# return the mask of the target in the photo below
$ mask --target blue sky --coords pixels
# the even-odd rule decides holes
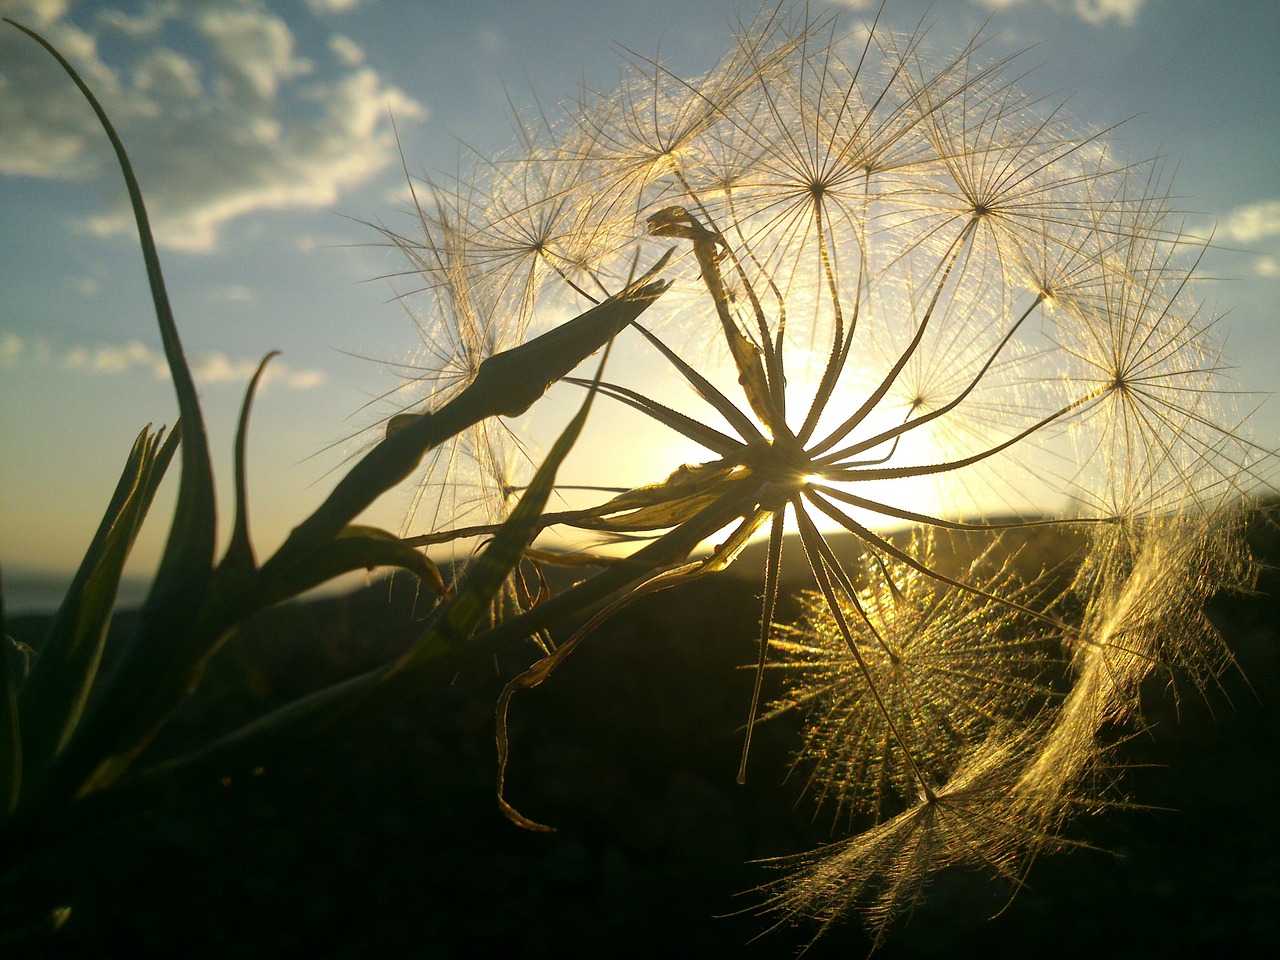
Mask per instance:
[[[158,234],[169,290],[205,403],[226,515],[232,430],[244,382],[263,353],[283,351],[255,408],[250,447],[250,516],[259,550],[266,553],[320,500],[363,430],[387,410],[364,405],[397,384],[383,361],[407,361],[416,347],[415,327],[385,276],[402,268],[362,219],[404,226],[405,191],[392,116],[410,169],[448,174],[465,145],[490,153],[511,142],[509,103],[555,105],[585,83],[605,89],[616,72],[618,45],[663,57],[677,72],[702,73],[728,45],[730,20],[752,7],[720,0],[468,0],[297,0],[293,2],[0,0],[4,14],[39,30],[76,63],[111,113],[133,158]],[[144,423],[172,423],[176,409],[159,362],[159,345],[121,180],[90,112],[51,58],[7,25],[0,33],[0,477],[0,560],[7,569],[64,570],[87,544],[132,439]],[[1199,291],[1216,315],[1249,406],[1275,388],[1280,270],[1280,7],[1270,0],[890,0],[882,21],[904,31],[926,18],[929,44],[954,49],[985,24],[992,58],[1024,49],[1025,87],[1067,102],[1070,113],[1096,128],[1123,122],[1109,137],[1125,155],[1166,157],[1189,228],[1215,236]],[[135,571],[154,563],[168,508],[162,503],[138,548]],[[381,502],[366,520],[397,530],[409,500],[408,489]],[[1254,417],[1257,441],[1280,447],[1280,411],[1272,400]],[[842,23],[853,29],[874,12],[864,3],[845,3]]]

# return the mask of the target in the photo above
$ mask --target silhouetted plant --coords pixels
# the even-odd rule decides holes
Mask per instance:
[[[433,562],[385,531],[351,523],[375,498],[410,476],[425,452],[488,417],[521,413],[572,367],[602,347],[667,287],[647,274],[555,330],[485,359],[465,388],[436,410],[393,429],[354,465],[312,515],[301,522],[273,555],[260,564],[251,545],[246,497],[245,443],[251,397],[269,357],[262,361],[245,398],[235,444],[235,511],[228,550],[215,562],[215,495],[201,412],[169,304],[143,200],[125,150],[100,104],[70,64],[35,32],[13,23],[45,47],[78,85],[110,138],[126,180],[182,420],[169,434],[147,427],[139,434],[100,526],[36,655],[4,636],[0,659],[0,850],[7,865],[64,837],[73,827],[115,806],[142,803],[175,783],[225,775],[255,766],[262,757],[391,708],[418,694],[432,678],[446,679],[471,657],[483,658],[511,637],[487,647],[472,636],[512,567],[518,563],[551,491],[551,480],[584,425],[594,392],[589,394],[476,564],[448,593]],[[208,661],[237,626],[257,612],[349,571],[389,566],[408,570],[441,599],[413,646],[398,659],[286,705],[183,756],[156,757],[150,749],[157,735],[196,686]],[[181,475],[174,519],[158,569],[133,631],[106,676],[100,666],[124,563],[162,477],[180,448]]]

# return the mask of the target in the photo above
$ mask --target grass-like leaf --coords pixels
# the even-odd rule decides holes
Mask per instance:
[[[98,672],[124,566],[145,515],[176,448],[178,432],[163,438],[163,431],[154,434],[148,426],[138,435],[99,529],[47,633],[30,674],[19,695],[25,760],[30,770],[40,769],[58,752],[77,727]]]
[[[25,677],[29,651],[7,636],[0,632],[0,811],[6,813],[15,809],[20,798],[23,769],[23,757],[20,718],[17,699],[17,692]],[[3,629],[3,617],[0,615],[0,631]]]
[[[666,290],[667,283],[650,279],[667,262],[664,256],[644,276],[578,317],[526,343],[485,360],[474,382],[438,411],[396,418],[384,439],[343,478],[316,512],[293,531],[281,550],[263,566],[290,563],[315,544],[333,537],[380,495],[410,477],[427,451],[488,417],[519,415],[582,361],[608,343]]]
[[[558,439],[509,518],[463,580],[455,596],[435,616],[419,641],[396,661],[311,694],[265,716],[196,753],[151,767],[136,778],[133,785],[144,788],[149,784],[203,776],[226,775],[260,761],[263,755],[310,740],[333,729],[388,711],[420,694],[430,681],[449,675],[469,651],[481,657],[490,651],[485,644],[468,645],[469,638],[488,611],[491,601],[537,531],[537,521],[553,489],[556,472],[580,435],[594,398],[594,390]],[[363,550],[391,542],[364,532],[344,538]]]
[[[195,385],[178,335],[142,193],[123,144],[102,105],[72,65],[53,46],[36,32],[7,18],[7,22],[32,37],[52,55],[71,78],[93,110],[110,141],[125,182],[137,227],[156,317],[183,424],[182,474],[174,520],[153,586],[142,615],[143,625],[152,624],[151,633],[165,633],[198,602],[209,581],[215,544],[215,496],[207,440]]]
[[[106,694],[95,709],[101,711],[98,721],[81,728],[76,749],[68,751],[57,771],[52,771],[47,785],[56,792],[71,788],[109,747],[135,736],[152,724],[147,717],[138,722],[138,698],[154,689],[157,669],[165,662],[174,636],[191,636],[190,619],[204,599],[212,577],[215,536],[216,507],[211,464],[196,388],[178,335],[142,193],[126,151],[102,105],[72,65],[41,35],[6,18],[7,22],[32,37],[52,55],[71,78],[93,110],[110,141],[125,180],[138,231],[152,299],[182,422],[182,470],[174,518],[157,572],[140,616],[139,624],[124,653]],[[185,687],[172,692],[178,699],[185,694]]]

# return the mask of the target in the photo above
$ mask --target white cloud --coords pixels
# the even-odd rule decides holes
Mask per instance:
[[[198,64],[181,54],[166,48],[160,47],[146,54],[133,70],[134,87],[141,92],[153,94],[160,99],[175,100],[195,100],[203,94]]]
[[[255,10],[214,7],[199,14],[196,23],[197,29],[211,44],[218,75],[216,83],[220,97],[232,106],[249,111],[271,106],[274,102],[281,84],[312,72],[313,66],[308,60],[294,56],[293,35],[282,19]]]
[[[102,375],[116,375],[138,372],[149,374],[156,379],[168,379],[170,375],[163,353],[138,340],[122,343],[73,346],[56,355],[46,341],[27,342],[15,333],[0,333],[0,367],[14,367],[20,362],[39,364],[53,363],[67,370],[79,370]],[[258,359],[233,359],[219,351],[188,356],[193,378],[202,386],[222,384],[245,385],[253,375],[259,363]],[[315,368],[297,369],[277,359],[269,364],[262,380],[262,387],[278,382],[289,389],[313,389],[328,382],[327,372]]]
[[[362,64],[365,59],[365,52],[357,43],[344,35],[336,34],[329,38],[328,47],[343,65],[350,66],[356,66]]]
[[[324,385],[328,379],[327,374],[323,371],[315,369],[288,371],[286,383],[291,389],[309,389]],[[268,373],[274,372],[269,369]]]
[[[7,332],[0,335],[0,367],[13,367],[23,353],[26,345],[24,340],[16,334]]]
[[[155,3],[131,18],[110,10],[96,14],[91,26],[123,36],[125,42],[113,42],[110,62],[100,54],[95,37],[82,26],[59,17],[67,5],[47,0],[19,0],[16,18],[33,24],[73,61],[104,104],[132,154],[159,244],[193,252],[215,251],[224,228],[236,218],[264,210],[319,209],[333,205],[344,192],[363,185],[396,162],[397,153],[387,108],[401,121],[426,118],[427,108],[369,67],[355,64],[358,45],[337,37],[313,59],[299,54],[287,23],[253,4],[214,0],[200,4]],[[13,30],[0,31],[0,174],[56,179],[84,179],[115,174],[110,148],[87,105],[45,52]],[[121,199],[114,207],[85,213],[76,223],[97,236],[131,235],[133,216]],[[149,39],[162,23],[169,46],[157,46]]]
[[[163,355],[140,341],[134,340],[121,344],[101,344],[91,348],[83,346],[74,347],[64,352],[58,360],[59,365],[68,369],[82,369],[104,374],[118,374],[140,368],[149,371],[156,378],[168,377],[168,370]]]
[[[198,382],[206,384],[232,382],[246,382],[253,374],[257,367],[256,363],[246,360],[234,362],[224,354],[216,352],[201,355],[190,360],[193,378]]]
[[[97,23],[104,27],[117,31],[133,39],[145,39],[156,35],[166,22],[176,17],[178,13],[178,3],[174,0],[164,0],[164,2],[148,2],[139,13],[131,15],[117,9],[104,10],[97,15]]]
[[[1254,271],[1256,275],[1265,278],[1272,278],[1280,276],[1280,261],[1273,257],[1261,257],[1256,260],[1254,264]]]
[[[253,302],[257,299],[254,290],[239,283],[216,288],[210,291],[209,296],[213,299],[222,300],[230,302]]]
[[[306,0],[307,5],[313,13],[319,14],[334,13],[348,13],[363,4],[364,0]]]
[[[86,134],[97,125],[89,106],[57,65],[32,39],[8,27],[0,32],[0,131],[0,174],[80,180],[94,173],[106,159],[105,138],[90,139]],[[68,4],[59,0],[16,0],[6,15],[39,33],[73,63],[101,100],[120,101],[122,87],[116,72],[99,59],[94,36],[62,19]],[[112,112],[116,122],[127,122],[134,111],[132,103],[122,103]]]
[[[1222,227],[1231,238],[1240,243],[1253,243],[1264,238],[1280,235],[1280,199],[1273,199],[1239,207],[1229,213],[1223,222]]]
[[[68,0],[29,0],[19,6],[19,12],[23,12],[29,15],[26,19],[17,20],[29,26],[41,26],[46,25],[64,15],[69,5]],[[15,14],[10,19],[18,19]]]
[[[1095,25],[1102,25],[1113,21],[1125,25],[1133,24],[1139,12],[1144,0],[970,0],[974,4],[990,10],[1000,10],[1027,4],[1039,4],[1055,10],[1071,13],[1088,23]]]
[[[251,379],[260,361],[256,360],[234,360],[219,352],[198,355],[190,360],[192,375],[198,384],[207,385],[226,383],[244,385]],[[264,372],[260,386],[263,391],[272,383],[278,382],[290,389],[310,389],[323,385],[328,379],[326,372],[316,369],[297,370],[278,359],[273,359]]]
[[[168,369],[162,355],[139,341],[131,341],[121,346],[99,346],[94,350],[90,364],[90,368],[97,372],[108,373],[122,373],[134,367],[142,367],[150,370],[158,379],[168,376]]]
[[[1073,7],[1075,13],[1087,22],[1097,25],[1113,20],[1126,25],[1132,24],[1135,20],[1142,4],[1142,0],[1074,0]]]

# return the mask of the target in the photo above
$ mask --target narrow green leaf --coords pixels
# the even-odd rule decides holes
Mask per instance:
[[[383,440],[359,461],[335,487],[323,504],[293,532],[277,554],[264,563],[264,569],[275,563],[293,563],[316,543],[331,539],[382,494],[411,475],[427,451],[487,417],[520,414],[579,363],[598,350],[657,299],[669,285],[648,278],[665,263],[665,257],[638,281],[580,316],[520,346],[485,359],[474,382],[439,410],[419,415],[401,415],[393,419]]]
[[[430,681],[451,675],[470,651],[486,657],[485,647],[466,642],[488,610],[492,599],[537,530],[537,521],[553,489],[556,472],[581,433],[594,395],[592,391],[553,447],[511,515],[462,582],[456,596],[443,607],[419,641],[397,661],[313,693],[267,715],[194,754],[161,763],[133,777],[126,788],[142,789],[179,778],[226,774],[244,766],[261,762],[262,756],[295,746],[335,728],[373,716],[413,699]],[[380,540],[358,529],[343,539],[359,542]]]
[[[17,698],[18,691],[25,677],[29,661],[30,649],[0,632],[0,813],[7,813],[16,809],[20,797],[23,773],[23,756],[20,717]],[[4,628],[0,617],[0,631]]]
[[[232,535],[227,550],[219,567],[219,573],[224,576],[234,570],[236,577],[246,577],[257,568],[249,532],[246,471],[248,423],[255,393],[268,363],[280,352],[272,351],[261,360],[245,391],[237,426],[234,457],[234,481],[235,513],[232,526]]]
[[[68,587],[43,645],[47,649],[64,620],[74,620],[79,599],[89,578],[100,563],[108,537],[118,521],[130,497],[135,494],[143,464],[153,443],[150,423],[136,437],[118,481],[97,529]]]
[[[294,598],[307,591],[345,573],[379,567],[397,567],[413,573],[439,595],[447,593],[442,578],[434,563],[422,553],[406,544],[393,534],[373,527],[349,526],[334,541],[316,547],[308,557],[306,562],[288,567],[275,566],[254,584],[251,603],[254,610]]]
[[[446,650],[460,645],[469,637],[488,609],[490,602],[539,529],[539,519],[554,488],[557,471],[576,442],[584,426],[596,393],[594,387],[588,393],[579,411],[558,438],[507,521],[467,574],[455,598],[445,608],[436,627],[427,640],[415,646],[391,669],[390,676],[437,657]],[[597,386],[604,366],[603,358],[595,381]]]
[[[31,673],[18,698],[24,742],[23,752],[28,770],[35,773],[57,753],[77,726],[98,672],[123,568],[160,480],[174,451],[173,441],[161,444],[161,434],[153,434],[145,427],[136,440],[99,531],[53,621]]]
[[[169,630],[181,617],[181,610],[194,608],[209,579],[215,546],[215,508],[212,469],[196,390],[178,335],[142,193],[123,144],[102,105],[72,65],[50,43],[34,31],[11,20],[5,20],[43,46],[64,69],[94,111],[111,144],[124,177],[138,231],[155,312],[184,427],[182,449],[182,475],[173,525],[143,617],[156,621],[159,629]]]
[[[113,148],[122,173],[137,226],[154,309],[183,424],[181,476],[174,517],[156,575],[140,615],[138,627],[129,642],[106,690],[93,708],[95,720],[82,725],[42,781],[41,790],[56,797],[73,794],[102,758],[153,729],[167,714],[164,698],[147,700],[156,685],[156,674],[169,665],[175,640],[193,637],[192,620],[205,600],[213,574],[216,508],[211,463],[196,389],[178,335],[142,193],[126,151],[103,107],[72,65],[41,35],[10,20],[12,24],[44,47],[64,69],[94,111]],[[180,699],[187,691],[177,687],[173,693]]]

